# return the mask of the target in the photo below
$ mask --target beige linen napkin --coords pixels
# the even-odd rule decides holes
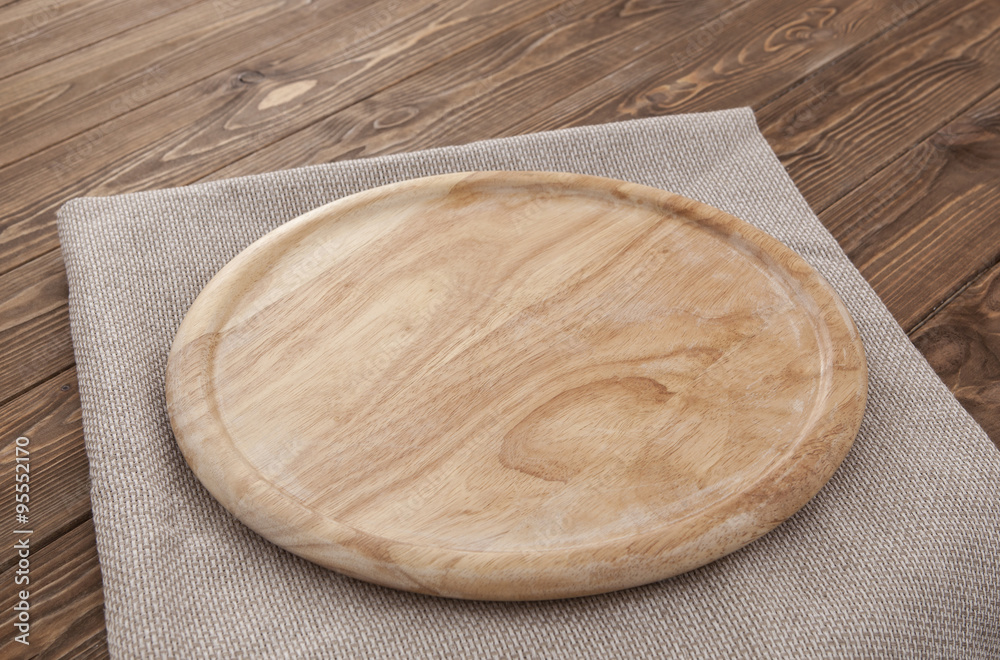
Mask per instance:
[[[91,474],[94,520],[104,581],[108,643],[116,657],[159,658],[343,657],[598,658],[697,657],[889,657],[996,658],[1000,649],[1000,456],[983,432],[949,393],[802,198],[758,130],[749,108],[721,112],[657,118],[488,141],[459,147],[330,164],[167,190],[69,201],[57,220],[70,284],[70,309]],[[459,170],[566,170],[623,179],[673,191],[706,202],[753,223],[793,248],[819,270],[841,294],[861,330],[870,365],[870,401],[861,433],[844,464],[817,496],[790,520],[746,548],[696,571],[645,587],[582,599],[528,603],[467,602],[413,595],[356,581],[298,559],[249,531],[212,499],[186,466],[172,436],[164,403],[164,369],[170,342],[189,305],[215,272],[256,238],[301,213],[349,193],[408,178]]]

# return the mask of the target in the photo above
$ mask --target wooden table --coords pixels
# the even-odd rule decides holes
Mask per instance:
[[[31,438],[31,647],[14,643],[16,552],[8,541],[0,551],[0,656],[105,657],[106,651],[100,576],[90,512],[88,475],[67,310],[67,286],[55,226],[55,210],[72,196],[112,194],[584,124],[746,105],[754,107],[760,127],[803,194],[935,369],[996,442],[1000,440],[1000,6],[996,0],[706,0],[696,3],[656,0],[337,0],[159,0],[0,0],[0,433],[5,526],[14,530],[15,438]]]

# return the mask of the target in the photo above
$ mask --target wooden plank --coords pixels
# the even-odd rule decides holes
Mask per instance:
[[[6,165],[235,64],[258,53],[296,39],[333,21],[349,42],[366,35],[373,17],[384,11],[383,24],[391,24],[427,2],[400,3],[386,0],[370,5],[368,0],[314,3],[291,0],[249,0],[245,2],[202,2],[191,6],[3,80],[5,92],[0,99],[0,141],[5,145],[0,155],[0,166]]]
[[[503,3],[471,0],[465,3],[434,6],[416,14],[405,26],[376,31],[345,51],[339,25],[332,25],[307,39],[287,45],[137,109],[0,170],[0,269],[12,267],[56,246],[52,212],[67,199],[80,194],[100,195],[189,183],[280,138],[414,74],[499,32],[522,19],[533,23],[534,29],[526,33],[521,28],[506,38],[513,42],[501,50],[484,53],[487,58],[507,58],[550,41],[550,32],[563,31],[580,20],[593,24],[592,19],[574,18],[591,5],[573,3],[566,12],[548,13],[553,6],[525,0],[509,0]],[[683,7],[671,6],[658,13],[679,21],[692,12]],[[632,19],[631,24],[649,17],[646,11]],[[382,117],[379,125],[389,131],[388,118]],[[306,90],[301,83],[314,80],[318,83]],[[289,89],[304,92],[290,98]]]
[[[153,3],[143,0],[23,0],[0,8],[0,45],[0,79],[86,46],[96,43],[134,27],[168,14],[198,0],[163,0]]]
[[[915,328],[935,307],[1000,260],[1000,136],[1000,89],[908,151],[825,210],[820,217],[905,329]]]
[[[739,7],[704,28],[679,53],[668,45],[510,126],[505,134],[666,114],[751,104],[757,109],[760,126],[814,208],[822,209],[870,176],[902,150],[931,133],[993,88],[1000,74],[1000,58],[995,39],[1000,4],[978,1],[956,8],[952,3],[877,3],[829,1],[803,6],[784,2],[780,11],[773,5],[763,10],[752,4]],[[853,116],[874,113],[871,121],[854,120]],[[870,129],[879,132],[872,140],[866,136]],[[655,59],[672,65],[653,67]],[[288,138],[293,141],[308,137],[306,133]],[[285,149],[284,144],[274,144],[269,150]],[[779,95],[802,78],[804,82]]]
[[[899,4],[890,0],[822,0],[810,3],[781,0],[767,3],[747,3],[735,6],[678,42],[667,43],[589,85],[580,86],[555,103],[519,119],[507,129],[512,133],[527,133],[570,125],[577,126],[687,112],[707,111],[743,105],[761,106],[825,66],[837,67],[837,59],[900,24],[934,0],[910,0]]]
[[[27,585],[15,585],[17,565],[0,574],[0,581],[11,588],[4,588],[0,597],[1,628],[5,633],[0,641],[0,657],[8,658],[31,657],[61,658],[66,657],[105,657],[105,637],[102,588],[92,521],[88,519],[45,548],[35,549],[31,540]],[[19,602],[21,589],[27,589],[29,597],[29,647],[15,641],[16,629],[14,625],[18,612],[13,609]]]
[[[84,447],[80,408],[75,369],[68,369],[0,408],[0,454],[5,458],[0,464],[0,483],[6,493],[13,494],[15,481],[15,442],[18,437],[27,437],[29,493],[28,529],[33,530],[32,543],[39,547],[49,543],[88,515],[90,510],[88,465]],[[7,570],[16,560],[16,553],[9,543],[0,546],[0,570]],[[11,510],[8,519],[13,520]]]
[[[845,58],[761,109],[758,116],[761,129],[811,206],[819,212],[859,185],[911,145],[929,135],[991,91],[1000,79],[1000,4],[994,0],[978,0],[956,6],[951,3],[936,3]]]
[[[640,9],[630,5],[580,2],[581,11],[554,26],[548,16],[541,16],[503,33],[364,100],[253,153],[213,174],[212,179],[293,166],[446,145],[511,134],[507,126],[532,116],[573,89],[586,86],[666,41],[683,41],[685,35],[732,6],[731,0]]]
[[[636,51],[634,65],[620,66],[632,56],[589,52],[586,33],[562,37],[580,45],[577,53],[543,60],[541,54],[498,60],[490,55],[498,49],[489,42],[454,61],[443,62],[417,76],[269,146],[213,174],[213,178],[306,162],[318,162],[469,141],[486,136],[502,136],[567,125],[601,122],[680,111],[703,110],[754,102],[761,105],[791,84],[884,30],[891,2],[884,0],[879,13],[868,0],[827,0],[818,8],[787,0],[780,4],[751,2],[733,7],[710,22],[700,18],[693,33],[683,34],[677,26],[645,21],[651,32],[636,33],[634,41],[650,40],[650,52]],[[633,90],[637,80],[650,80],[650,71],[659,71],[655,86],[633,96],[662,100],[664,84],[678,92],[671,103],[648,103],[641,111],[633,105],[608,100],[609,93],[621,84]],[[653,34],[676,34],[676,41],[665,46]],[[395,125],[380,118],[404,115],[415,115]],[[519,112],[509,111],[511,100],[516,98]],[[558,81],[573,81],[571,88]]]
[[[74,360],[69,328],[67,299],[68,287],[60,250],[53,250],[5,274],[0,276],[0,403],[6,401],[54,374],[71,366]]]
[[[962,404],[1000,448],[1000,267],[995,266],[965,290],[924,324],[911,333],[911,339]]]

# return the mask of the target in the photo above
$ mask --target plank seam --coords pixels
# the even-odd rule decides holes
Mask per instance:
[[[915,323],[913,327],[907,331],[907,335],[911,337],[922,327],[939,314],[948,306],[963,294],[967,289],[976,284],[989,275],[1000,263],[1000,252],[993,257],[989,264],[972,275],[968,280],[931,309],[925,316]]]
[[[98,44],[105,40],[124,34],[132,30],[169,16],[179,11],[181,11],[195,4],[199,0],[190,0],[187,4],[181,5],[175,9],[112,34],[107,35],[102,39],[81,45],[81,46],[30,65],[22,69],[17,70],[0,77],[0,82],[8,78],[31,70],[32,69],[66,56],[71,55],[81,50]],[[0,5],[1,9],[10,5]]]
[[[0,402],[0,408],[5,407],[28,393],[35,388],[39,387],[74,368],[76,365],[74,359],[74,363],[47,376],[42,377],[38,380],[14,394],[1,401]]]
[[[31,538],[31,551],[33,555],[77,529],[93,518],[92,509],[88,508],[87,511],[59,527],[50,537],[41,541],[37,541],[34,533]],[[17,561],[16,556],[0,565],[0,573],[8,571],[16,565]]]

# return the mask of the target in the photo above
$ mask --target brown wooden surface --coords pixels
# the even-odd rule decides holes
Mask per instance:
[[[54,210],[71,196],[125,192],[300,165],[641,116],[751,105],[767,138],[801,191],[930,362],[995,441],[1000,441],[1000,174],[1000,6],[993,0],[708,0],[704,2],[573,0],[331,1],[22,0],[0,3],[0,390],[1,469],[7,526],[13,530],[14,442],[19,435],[31,437],[33,645],[13,644],[14,551],[8,542],[0,550],[0,657],[102,657],[105,653],[99,573],[90,518],[86,466],[68,323],[65,280],[54,223]]]

